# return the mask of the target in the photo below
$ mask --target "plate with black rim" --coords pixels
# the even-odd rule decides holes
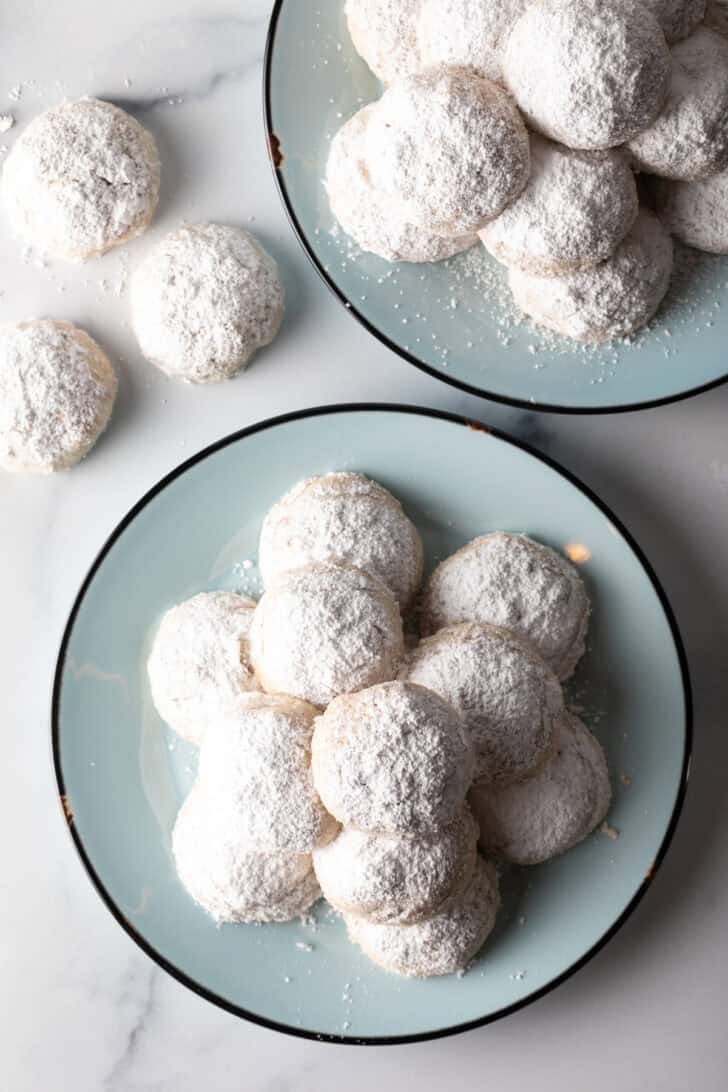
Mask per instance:
[[[361,251],[335,224],[323,183],[330,139],[349,116],[381,95],[382,87],[353,48],[343,12],[344,0],[319,0],[314,9],[295,0],[276,0],[269,29],[264,75],[265,125],[276,181],[292,226],[318,273],[346,308],[373,336],[415,366],[456,387],[506,404],[563,412],[600,413],[639,409],[683,398],[724,382],[728,375],[728,309],[722,306],[728,297],[728,257],[707,256],[678,246],[676,269],[668,299],[650,327],[627,340],[590,348],[543,332],[519,317],[509,300],[505,271],[480,245],[455,258],[435,264],[391,264]]]
[[[72,839],[99,893],[118,921],[146,953],[187,986],[227,1010],[280,1031],[337,1042],[394,1043],[437,1037],[492,1021],[552,990],[603,946],[639,902],[668,846],[685,791],[690,745],[689,683],[679,633],[657,579],[627,531],[597,498],[558,466],[499,432],[455,416],[409,407],[355,405],[317,409],[271,420],[230,436],[192,458],[155,486],[123,519],[99,554],[75,601],[60,650],[53,693],[52,730],[58,789]],[[359,469],[400,497],[424,539],[428,568],[479,533],[497,528],[525,532],[578,560],[595,607],[587,651],[567,694],[607,749],[615,794],[609,821],[618,838],[597,832],[571,852],[538,868],[503,870],[503,906],[495,932],[466,974],[425,981],[399,979],[379,970],[348,942],[343,924],[322,902],[310,920],[274,925],[218,927],[187,895],[176,876],[169,843],[174,818],[195,776],[196,753],[168,730],[153,709],[144,668],[152,636],[164,609],[201,590],[223,588],[254,594],[258,589],[256,557],[260,523],[271,504],[299,478],[336,469]]]

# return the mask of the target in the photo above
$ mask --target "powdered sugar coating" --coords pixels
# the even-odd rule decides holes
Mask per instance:
[[[314,781],[325,807],[344,825],[374,833],[420,835],[433,832],[452,822],[459,812],[473,775],[473,752],[461,716],[437,694],[411,683],[396,682],[374,686],[353,695],[344,695],[333,701],[316,723],[312,750]]]
[[[249,849],[237,827],[234,812],[220,805],[215,794],[205,792],[197,782],[180,809],[172,835],[172,848],[179,878],[191,897],[219,923],[264,922],[283,922],[304,914],[320,896],[310,854],[258,852]]]
[[[254,353],[274,340],[283,316],[283,291],[275,262],[249,233],[239,228],[210,223],[185,225],[161,239],[131,278],[132,323],[143,355],[169,376],[193,383],[208,383],[229,379],[245,367]]]
[[[398,208],[372,185],[366,158],[365,135],[375,104],[370,104],[359,111],[343,125],[332,141],[327,164],[326,186],[332,211],[343,230],[363,249],[391,262],[434,262],[446,259],[472,246],[477,240],[475,235],[447,238],[433,234],[404,221]]]
[[[401,76],[419,70],[420,60],[416,30],[421,0],[346,0],[344,7],[350,35],[356,49],[379,79],[386,84]]]
[[[694,180],[707,177],[728,166],[728,41],[721,35],[706,28],[699,28],[690,37],[674,46],[671,82],[667,105],[653,124],[629,143],[629,149],[636,167],[646,172],[679,180]]]
[[[479,857],[470,883],[464,891],[437,914],[424,921],[411,925],[380,924],[353,916],[345,916],[350,939],[358,944],[369,958],[389,972],[408,977],[429,977],[455,973],[464,970],[483,945],[493,928],[500,902],[496,872],[492,865]]]
[[[411,924],[437,913],[444,903],[464,888],[472,875],[476,860],[478,829],[468,808],[464,807],[454,822],[437,833],[421,838],[410,838],[345,829],[328,845],[314,852],[314,868],[324,896],[337,910],[383,923]]]
[[[526,129],[511,99],[496,85],[463,68],[436,66],[397,81],[385,92],[368,124],[365,137],[367,163],[373,185],[398,206],[404,219],[437,235],[460,236],[478,231],[523,190],[529,175],[529,147]]]
[[[316,709],[306,703],[284,695],[249,693],[240,696],[235,708],[210,724],[201,744],[199,760],[199,783],[236,813],[236,829],[250,849],[305,853],[330,839],[338,827],[326,812],[314,787],[311,769],[311,742]]]
[[[254,601],[231,592],[203,592],[166,611],[157,631],[147,665],[152,698],[159,715],[183,738],[196,745],[200,744],[209,723],[234,707],[242,692],[258,689],[248,655],[248,636],[255,608]]]
[[[340,694],[349,693],[396,677],[403,653],[403,639],[401,619],[397,603],[388,589],[376,576],[352,567],[329,564],[315,564],[282,573],[269,584],[256,609],[250,635],[251,658],[261,685],[270,692],[291,694],[322,708]]]
[[[475,753],[475,778],[499,785],[525,779],[540,767],[553,751],[554,724],[563,712],[563,696],[559,681],[543,660],[524,642],[505,629],[476,623],[466,623],[439,630],[434,636],[423,640],[408,658],[400,677],[435,691],[461,713],[472,740]]]
[[[706,0],[636,0],[650,10],[656,18],[668,42],[672,43],[685,38],[700,24],[706,14]]]
[[[563,335],[583,342],[598,342],[628,336],[647,324],[656,313],[667,291],[673,266],[673,247],[669,236],[654,215],[643,208],[630,232],[611,257],[592,269],[556,277],[538,277],[513,268],[509,272],[509,285],[516,304],[539,325]]]
[[[479,75],[498,83],[502,82],[501,53],[511,28],[526,8],[528,0],[500,0],[494,3],[481,0],[423,0],[418,25],[418,39],[422,66],[440,64],[469,67]]]
[[[108,423],[117,392],[117,379],[111,363],[99,345],[86,333],[71,323],[44,319],[27,322],[0,324],[0,467],[6,471],[43,474],[67,468],[78,462],[89,452]]]
[[[61,258],[80,259],[101,254],[141,233],[149,225],[157,205],[160,180],[159,156],[153,138],[133,117],[109,103],[87,98],[60,104],[35,118],[15,143],[5,162],[2,177],[2,196],[12,228],[34,246]]]
[[[470,792],[470,802],[480,826],[480,844],[485,852],[495,854],[517,864],[528,865],[538,864],[570,849],[594,830],[607,814],[611,800],[611,789],[605,756],[597,740],[574,714],[566,714],[559,726],[557,748],[553,758],[531,780],[497,790],[483,786],[475,786]]]
[[[418,532],[397,499],[382,486],[360,474],[338,472],[303,480],[291,489],[266,515],[261,531],[259,551],[259,566],[266,586],[283,572],[313,563],[336,563],[352,566],[373,574],[385,583],[405,611],[409,606],[421,582],[423,565],[423,548]]]
[[[590,268],[609,257],[630,230],[638,213],[638,196],[633,174],[625,158],[617,152],[580,152],[556,144],[536,134],[531,134],[531,176],[525,191],[498,217],[481,229],[480,238],[488,250],[501,262],[538,275],[550,275]]]
[[[562,680],[570,676],[583,653],[590,608],[584,584],[575,567],[557,552],[520,534],[497,532],[476,538],[444,561],[435,569],[426,587],[422,604],[421,627],[423,636],[431,635],[444,627],[466,622],[484,623],[504,627],[529,644]]]
[[[654,121],[666,100],[670,71],[670,56],[663,34],[654,16],[641,5],[625,0],[611,0],[606,7],[602,0],[542,0],[529,6],[513,27],[503,54],[503,69],[506,83],[532,128],[570,147],[588,150],[609,148],[626,142]]]
[[[684,243],[703,251],[719,254],[728,254],[728,168],[720,173],[702,181],[684,182],[656,179],[653,186],[656,210],[663,225],[669,232]]]

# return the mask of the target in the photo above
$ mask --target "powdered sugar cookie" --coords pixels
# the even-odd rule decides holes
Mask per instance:
[[[337,910],[383,923],[409,924],[431,916],[449,899],[462,890],[472,876],[476,860],[478,829],[466,806],[452,823],[438,832],[423,838],[411,838],[343,829],[334,840],[314,853],[314,868],[324,896]]]
[[[513,27],[503,54],[503,70],[506,83],[531,126],[546,135],[573,148],[590,150],[614,147],[630,139],[654,122],[666,99],[670,72],[670,57],[663,33],[654,16],[641,5],[625,0],[611,0],[607,18],[602,0],[542,0],[529,6]]]
[[[610,258],[590,270],[549,278],[535,276],[512,268],[509,272],[509,283],[516,305],[539,325],[563,335],[583,342],[598,342],[628,336],[647,324],[656,313],[668,289],[673,263],[673,248],[670,238],[655,216],[643,208],[631,231]]]
[[[10,472],[47,473],[68,468],[82,459],[93,446],[109,421],[117,392],[117,379],[111,364],[103,350],[87,333],[67,321],[35,320],[28,322],[0,324],[0,468]]]
[[[256,351],[273,341],[283,317],[283,291],[275,262],[248,232],[234,227],[209,223],[183,226],[160,240],[131,279],[132,322],[143,356],[169,376],[193,383],[206,383],[229,379],[245,367]]]
[[[250,850],[236,827],[234,814],[220,802],[216,794],[204,792],[197,783],[183,804],[176,821],[172,837],[172,848],[179,878],[191,897],[219,923],[264,922],[283,922],[304,914],[320,896],[310,854],[257,852]]]
[[[316,708],[289,696],[250,693],[239,696],[236,708],[210,724],[200,747],[199,782],[208,793],[212,793],[237,813],[236,828],[249,848],[268,851],[310,852],[316,845],[323,844],[335,834],[337,826],[325,810],[314,787],[311,769],[311,743]]]
[[[361,248],[391,262],[434,262],[446,259],[472,246],[478,239],[473,235],[449,238],[438,236],[404,221],[397,207],[373,186],[365,157],[365,135],[375,104],[363,108],[343,125],[332,141],[327,165],[326,186],[332,211],[341,227]]]
[[[460,712],[472,739],[475,755],[475,777],[500,785],[527,778],[541,766],[553,750],[554,725],[563,712],[563,698],[560,683],[546,663],[526,644],[507,630],[493,626],[465,623],[440,630],[433,636],[421,642],[407,659],[401,677],[433,690]]]
[[[326,808],[342,823],[353,828],[374,833],[418,835],[430,833],[451,823],[458,814],[473,774],[473,752],[460,715],[438,695],[412,683],[394,682],[336,698],[316,723],[312,750],[315,785]]]
[[[477,231],[522,192],[529,175],[529,147],[526,129],[510,97],[494,84],[462,68],[435,67],[397,81],[385,93],[368,123],[365,140],[366,160],[373,185],[399,208],[402,218],[432,233],[456,237]]]
[[[637,190],[632,172],[625,158],[617,152],[580,152],[556,144],[536,134],[531,134],[531,176],[525,191],[498,217],[481,229],[480,238],[486,247],[499,261],[531,273],[545,276],[591,268],[611,255],[633,225],[638,212]]]
[[[321,707],[325,706],[339,694],[349,693],[396,677],[403,653],[402,625],[397,603],[385,585],[375,576],[351,567],[328,564],[316,564],[282,573],[271,582],[258,604],[250,633],[251,660],[263,688],[271,692],[291,694]]]
[[[422,66],[440,64],[469,67],[478,74],[495,82],[502,82],[501,53],[511,28],[526,8],[528,0],[499,0],[495,3],[478,0],[423,0],[418,25],[418,39]]]
[[[356,49],[378,78],[388,84],[398,77],[418,70],[420,63],[416,28],[421,0],[346,0],[344,8],[351,37]]]
[[[15,143],[4,164],[1,191],[12,229],[33,245],[58,257],[81,259],[101,254],[146,230],[157,206],[160,180],[160,165],[156,145],[151,135],[131,116],[109,103],[87,98],[60,104],[35,118]]]
[[[706,0],[637,0],[651,11],[656,18],[668,42],[672,43],[685,38],[700,24],[706,14]]]
[[[664,227],[673,235],[685,244],[703,251],[719,254],[728,253],[728,168],[720,173],[702,181],[684,182],[656,179],[653,185],[656,211]]]
[[[728,166],[728,39],[708,28],[699,28],[690,37],[674,46],[670,90],[666,106],[654,123],[630,142],[629,149],[636,167],[646,172],[679,180],[694,180],[707,177]]]
[[[567,713],[560,723],[556,751],[553,758],[530,780],[499,789],[476,785],[470,792],[470,802],[480,826],[480,843],[483,850],[522,865],[538,864],[570,849],[592,832],[606,816],[612,798],[607,765],[601,746],[577,717]]]
[[[411,925],[379,924],[352,915],[345,918],[351,940],[358,944],[369,958],[389,972],[408,977],[429,977],[456,973],[463,970],[482,947],[493,928],[500,902],[496,872],[491,864],[479,857],[471,881],[465,891],[434,916],[424,921]]]
[[[475,539],[440,564],[433,573],[424,592],[421,621],[423,637],[433,634],[442,628],[464,622],[476,622],[505,627],[533,647],[560,679],[569,678],[583,653],[590,608],[584,585],[575,567],[563,556],[523,535],[497,532]]]
[[[296,485],[268,512],[262,526],[259,553],[259,567],[266,585],[283,572],[313,563],[330,562],[353,566],[374,574],[386,584],[405,611],[422,581],[423,551],[419,534],[395,497],[380,485],[357,473],[339,472],[303,480]]]
[[[147,665],[152,698],[159,714],[181,737],[198,746],[210,721],[234,707],[242,692],[258,689],[248,657],[248,636],[255,607],[254,601],[231,592],[200,593],[167,611],[157,631]]]

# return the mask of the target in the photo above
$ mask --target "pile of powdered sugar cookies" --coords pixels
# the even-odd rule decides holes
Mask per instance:
[[[154,139],[131,115],[108,102],[88,98],[65,102],[33,119],[16,142],[3,165],[0,193],[10,227],[24,242],[57,259],[92,260],[142,234],[150,224],[157,206],[160,186],[160,159]],[[131,294],[132,324],[143,356],[169,376],[193,383],[205,383],[231,378],[245,367],[256,351],[273,341],[283,316],[283,293],[275,262],[248,232],[233,226],[205,223],[182,226],[157,242],[133,274]],[[43,474],[70,467],[88,453],[109,421],[118,387],[114,368],[101,347],[84,331],[67,322],[45,319],[0,323],[0,469]]]
[[[666,295],[673,267],[673,237],[694,248],[728,254],[728,5],[720,0],[582,0],[345,0],[344,8],[353,45],[386,87],[379,101],[364,106],[333,136],[325,179],[331,207],[339,226],[363,249],[391,262],[432,262],[451,257],[479,241],[506,269],[516,308],[542,328],[586,343],[626,337],[650,322]]]
[[[421,978],[463,971],[494,928],[499,905],[498,869],[506,863],[532,866],[571,849],[603,822],[612,800],[606,760],[597,740],[565,704],[561,682],[571,676],[584,650],[591,607],[580,574],[567,558],[521,534],[497,532],[478,537],[438,565],[423,585],[423,546],[415,526],[392,493],[359,473],[338,472],[300,481],[268,511],[261,530],[258,559],[265,590],[257,603],[231,591],[202,592],[166,612],[155,633],[147,665],[152,701],[171,729],[200,749],[196,780],[173,825],[172,844],[178,874],[189,895],[219,923],[282,922],[303,915],[322,895],[345,920],[349,936],[373,961],[391,973]]]

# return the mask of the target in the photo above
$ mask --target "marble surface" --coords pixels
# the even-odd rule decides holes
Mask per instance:
[[[453,1081],[512,1092],[529,1088],[680,1092],[690,1084],[712,1092],[725,1087],[728,1070],[725,1012],[728,1001],[728,818],[725,648],[728,634],[728,586],[724,575],[728,530],[728,388],[646,414],[591,418],[527,415],[460,394],[417,372],[366,336],[318,281],[288,228],[267,164],[261,122],[262,55],[270,0],[131,0],[111,6],[88,0],[3,0],[0,113],[11,112],[19,124],[0,139],[8,147],[24,122],[65,95],[94,94],[129,104],[159,140],[164,166],[162,204],[153,231],[124,252],[84,266],[44,264],[16,244],[0,224],[0,320],[49,315],[76,320],[97,335],[119,363],[122,390],[112,427],[91,458],[70,473],[46,479],[0,479],[0,705],[4,748],[0,824],[3,858],[0,873],[0,1087],[15,1092],[54,1088],[76,1092],[274,1092],[409,1087],[429,1092]],[[625,519],[652,560],[673,602],[687,645],[695,687],[696,737],[691,791],[672,851],[643,904],[614,941],[588,967],[553,994],[502,1023],[450,1040],[408,1047],[359,1050],[304,1042],[251,1026],[204,1003],[151,963],[118,928],[87,881],[58,813],[49,747],[49,699],[53,667],[63,625],[81,579],[110,530],[137,498],[178,462],[223,434],[270,415],[314,404],[366,399],[437,406],[485,419],[529,440],[576,472]],[[281,262],[290,301],[285,326],[274,348],[233,384],[200,390],[172,384],[140,360],[128,327],[126,275],[154,237],[185,218],[218,218],[251,226]]]

